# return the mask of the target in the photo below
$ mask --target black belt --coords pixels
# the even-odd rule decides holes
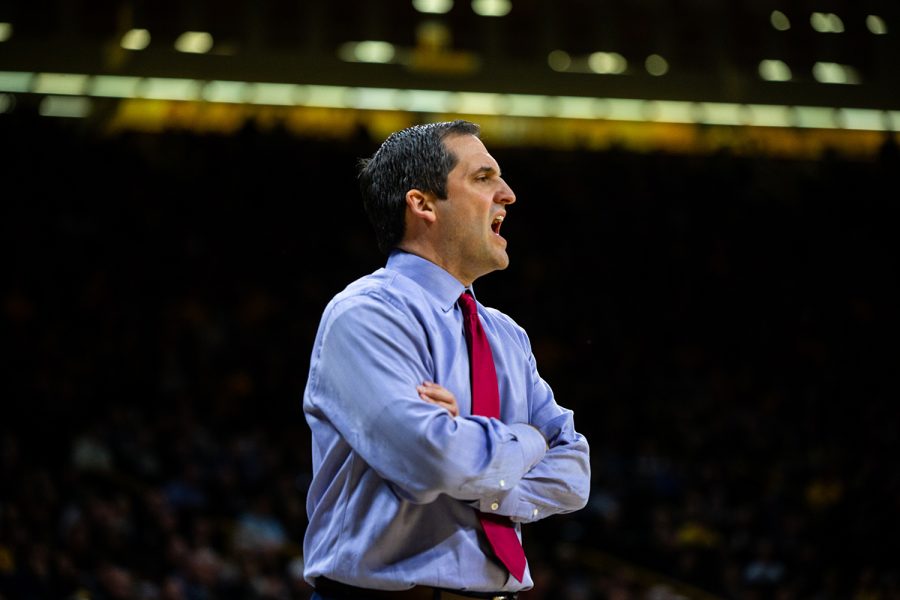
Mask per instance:
[[[417,586],[404,590],[382,590],[361,588],[345,584],[323,577],[318,577],[315,581],[315,590],[330,600],[449,600],[467,598],[478,598],[492,600],[517,600],[518,594],[514,592],[477,592],[450,590],[425,586]]]

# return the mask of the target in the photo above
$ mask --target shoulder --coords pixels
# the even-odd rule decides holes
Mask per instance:
[[[519,329],[523,329],[513,318],[502,311],[496,308],[490,306],[482,305],[482,308],[492,321],[496,321],[497,323],[501,323],[505,326]]]
[[[417,287],[409,284],[408,280],[391,270],[381,269],[354,281],[333,297],[326,307],[323,314],[323,325],[326,329],[338,322],[364,323],[368,321],[371,325],[386,320],[407,319],[411,306],[415,304],[417,296],[421,294]]]
[[[424,292],[422,288],[410,279],[395,271],[388,269],[380,269],[372,273],[357,279],[333,297],[329,305],[330,310],[346,310],[356,307],[369,307],[387,303],[399,308],[420,302]]]
[[[512,317],[496,308],[482,305],[485,313],[489,321],[497,332],[514,339],[520,343],[525,348],[530,348],[530,342],[526,330],[513,319]]]

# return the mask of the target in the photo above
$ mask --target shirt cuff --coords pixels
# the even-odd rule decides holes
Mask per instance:
[[[500,478],[496,483],[497,489],[496,494],[476,501],[478,507],[482,512],[499,514],[509,516],[519,521],[527,520],[529,516],[528,510],[530,510],[520,499],[519,491],[509,482]],[[508,425],[522,452],[523,460],[522,476],[539,463],[547,451],[547,442],[541,433],[532,426],[522,423]]]
[[[499,494],[493,498],[477,501],[473,504],[477,509],[486,513],[494,513],[507,516],[515,523],[528,523],[542,519],[544,516],[537,506],[523,498],[518,486],[503,494]]]
[[[523,471],[523,475],[532,469],[543,458],[547,451],[547,441],[539,431],[530,425],[522,423],[507,425],[516,437],[523,454],[523,463],[525,467]]]

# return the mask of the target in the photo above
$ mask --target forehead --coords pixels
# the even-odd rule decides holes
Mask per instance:
[[[454,171],[459,170],[468,171],[485,167],[490,167],[499,170],[499,167],[496,161],[488,152],[481,140],[477,137],[473,135],[453,135],[448,137],[444,140],[444,144],[449,151],[455,155],[458,161]]]

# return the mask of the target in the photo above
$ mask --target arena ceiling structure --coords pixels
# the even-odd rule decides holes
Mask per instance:
[[[32,111],[50,118],[71,118],[100,129],[235,131],[248,119],[284,126],[300,135],[347,136],[362,124],[379,137],[409,122],[457,115],[480,121],[496,142],[596,148],[620,143],[633,148],[702,151],[722,147],[796,155],[836,148],[851,155],[868,156],[900,129],[900,4],[892,1],[794,0],[275,0],[5,0],[0,6],[0,114]]]

